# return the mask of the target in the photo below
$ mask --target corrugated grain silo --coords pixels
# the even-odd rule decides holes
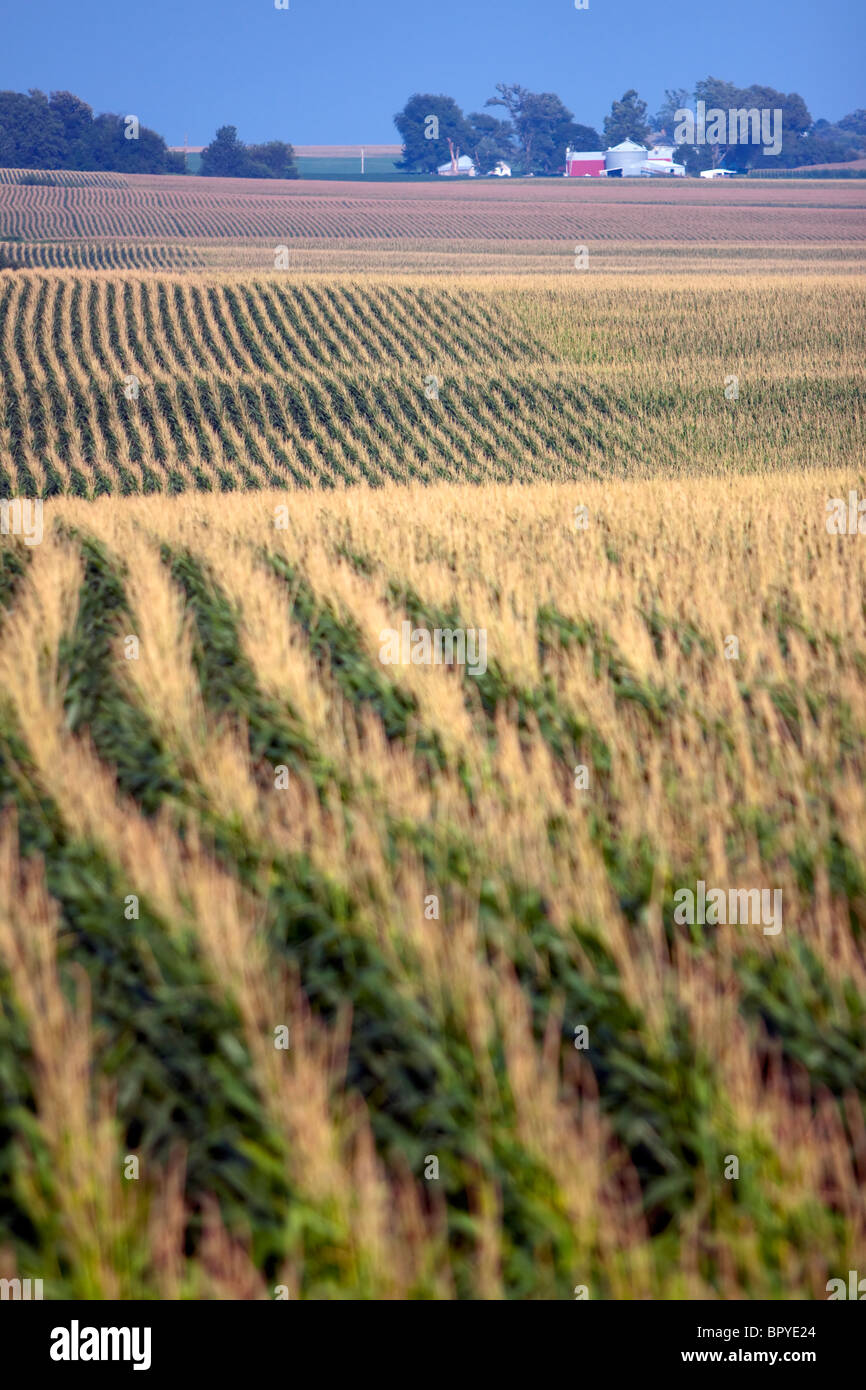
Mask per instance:
[[[621,177],[639,176],[643,165],[647,158],[647,148],[628,139],[605,152],[605,167],[609,175],[612,171],[621,172]]]

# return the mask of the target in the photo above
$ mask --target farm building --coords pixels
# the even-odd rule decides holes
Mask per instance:
[[[649,149],[629,139],[604,152],[596,151],[588,152],[566,149],[566,177],[629,177],[641,175],[685,176],[685,167],[673,161],[676,146],[659,145]]]
[[[650,149],[645,162],[640,171],[642,174],[679,177],[685,176],[685,166],[675,161],[673,157],[676,152],[676,146],[658,145]]]
[[[602,151],[585,152],[566,149],[566,177],[583,177],[600,176],[605,172],[605,157]]]
[[[457,177],[462,176],[475,177],[476,171],[473,160],[467,155],[462,155],[456,162],[456,169],[450,160],[439,166],[437,171],[439,176],[448,177]]]

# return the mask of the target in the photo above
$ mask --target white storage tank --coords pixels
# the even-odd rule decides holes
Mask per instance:
[[[640,176],[641,169],[647,158],[647,148],[628,139],[605,152],[605,168],[609,175],[613,171],[621,171],[621,177]]]

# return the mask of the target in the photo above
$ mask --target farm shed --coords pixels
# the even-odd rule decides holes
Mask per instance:
[[[685,166],[675,161],[673,157],[676,152],[676,146],[658,145],[650,149],[645,162],[641,169],[642,174],[680,177],[685,176]]]
[[[438,166],[438,174],[443,177],[464,176],[474,177],[476,173],[474,162],[468,155],[462,155],[457,161],[457,165],[456,176],[450,160],[442,165]]]
[[[586,152],[567,149],[566,154],[566,177],[602,176],[605,171],[605,157],[603,152],[599,151]]]

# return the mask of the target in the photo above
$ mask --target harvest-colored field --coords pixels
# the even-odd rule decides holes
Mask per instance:
[[[295,238],[282,252],[292,273],[344,274],[431,275],[550,275],[568,279],[575,268],[575,254],[581,246],[588,251],[591,273],[649,277],[656,274],[701,274],[706,281],[718,274],[739,279],[756,274],[862,274],[866,266],[866,243],[804,247],[803,243],[717,246],[701,243],[594,242],[590,244],[558,240],[516,241],[396,238],[370,238],[360,243],[347,238]],[[219,273],[272,274],[278,249],[273,241],[249,238],[149,242],[146,238],[74,238],[69,240],[15,241],[0,244],[0,259],[9,268],[165,271],[207,270]]]
[[[598,267],[662,270],[684,255],[686,267],[735,268],[737,253],[782,269],[798,253],[806,270],[826,259],[863,266],[866,246],[866,188],[857,181],[771,181],[709,182],[701,180],[513,180],[399,184],[265,181],[250,189],[249,181],[144,175],[112,178],[113,186],[28,186],[0,180],[0,251],[15,264],[151,268],[154,243],[160,242],[175,269],[202,263],[217,268],[271,271],[277,245],[289,245],[295,269],[567,270],[576,244],[588,245]]]
[[[211,490],[289,485],[339,487],[365,481],[491,481],[750,472],[832,465],[857,467],[862,459],[862,367],[866,321],[862,276],[752,277],[735,284],[658,276],[629,284],[572,270],[570,278],[403,278],[154,276],[10,272],[0,274],[0,360],[5,386],[0,421],[0,495]]]
[[[594,1297],[823,1298],[827,1280],[864,1265],[866,969],[866,645],[863,541],[825,532],[826,499],[864,485],[862,473],[701,480],[351,490],[339,495],[284,493],[48,502],[42,546],[3,545],[0,789],[15,813],[3,830],[0,925],[3,1126],[11,1136],[0,1173],[6,1272],[40,1273],[50,1297],[383,1297]],[[487,671],[381,664],[381,631],[416,624],[487,632]],[[678,925],[673,893],[698,883],[782,891],[782,927]]]
[[[866,1268],[866,540],[826,531],[827,498],[863,497],[864,193],[857,184],[688,184],[246,185],[228,181],[128,178],[125,186],[12,186],[0,177],[0,251],[22,269],[0,270],[0,1016],[0,1274],[43,1278],[46,1298],[826,1298],[827,1281]],[[676,917],[677,894],[702,882],[738,895],[781,893],[778,929]],[[381,659],[405,622],[413,630],[485,633],[484,662],[399,665]],[[45,498],[41,543],[26,544],[8,498]],[[290,246],[289,270],[274,270],[275,245]]]

